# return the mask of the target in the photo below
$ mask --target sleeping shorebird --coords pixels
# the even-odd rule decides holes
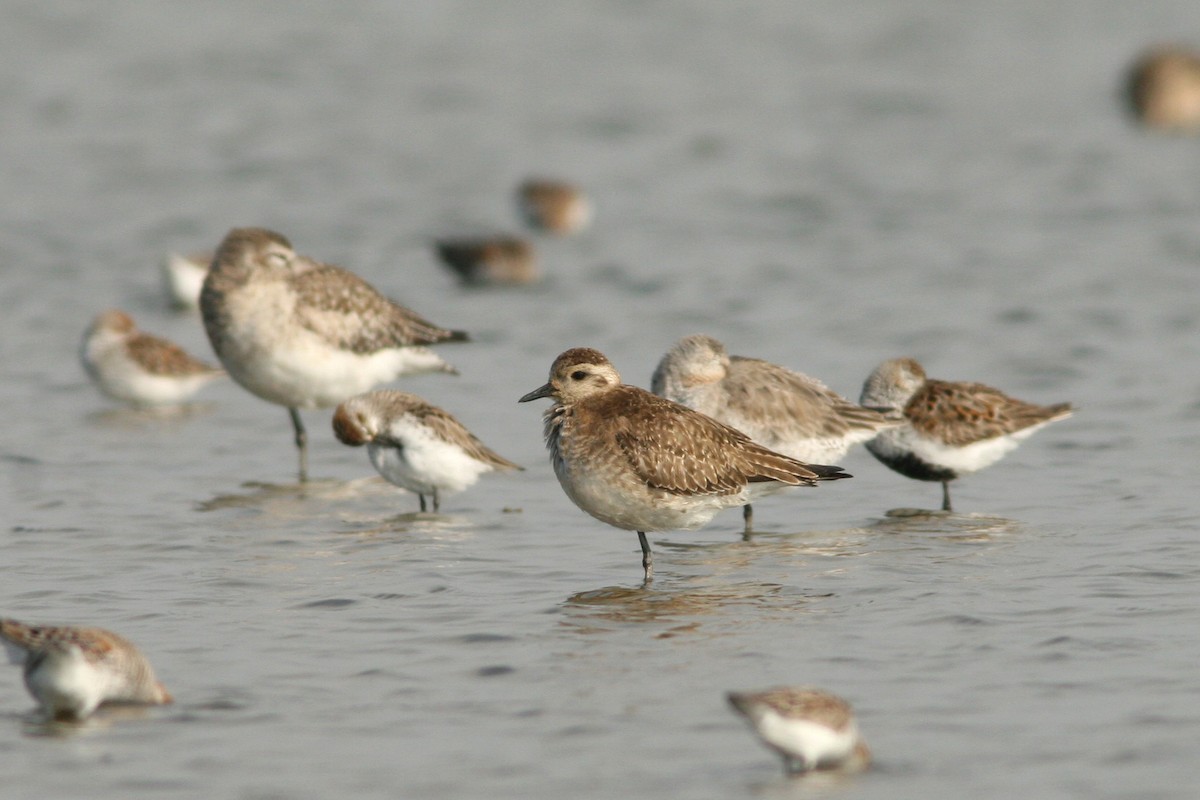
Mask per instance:
[[[531,228],[554,234],[563,235],[577,233],[590,225],[593,213],[591,203],[580,189],[572,184],[560,181],[534,178],[525,181],[517,188],[517,201],[520,214]]]
[[[1132,67],[1127,78],[1126,97],[1133,115],[1144,125],[1166,131],[1194,133],[1200,131],[1200,55],[1193,50],[1177,46],[1160,46],[1142,55]]]
[[[297,255],[288,240],[277,233],[257,227],[231,230],[218,249],[201,295],[201,309],[207,333],[216,353],[234,380],[258,397],[288,408],[300,457],[300,481],[307,478],[306,434],[298,410],[328,407],[402,375],[457,371],[423,345],[467,340],[467,334],[435,326],[408,309],[389,300],[351,272]]]
[[[1020,442],[1045,425],[1070,416],[1073,410],[1069,403],[1040,406],[1012,398],[998,390],[982,384],[927,379],[925,371],[918,362],[910,358],[888,360],[877,367],[864,384],[861,401],[864,405],[892,409],[903,413],[908,423],[900,427],[883,431],[865,446],[877,459],[900,474],[917,480],[942,482],[944,511],[952,511],[949,489],[950,481],[988,467],[1017,447]]]
[[[788,774],[802,774],[813,770],[836,769],[855,770],[865,768],[870,762],[870,753],[860,735],[852,709],[843,699],[823,691],[806,687],[778,687],[764,691],[748,693],[731,692],[726,695],[732,707],[746,719],[764,743],[782,756]]]
[[[384,478],[393,484],[418,494],[422,513],[426,511],[426,495],[431,495],[433,512],[439,511],[441,494],[459,492],[474,484],[485,473],[500,470],[519,470],[523,469],[488,448],[452,415],[412,394],[393,390],[377,390],[350,398],[337,406],[332,423],[337,439],[350,446],[366,445],[371,463]]]
[[[900,425],[904,418],[852,403],[812,378],[760,359],[729,355],[723,343],[707,335],[691,335],[680,340],[663,356],[653,375],[651,388],[654,393],[694,409],[744,433],[759,444],[806,463],[830,463],[843,457],[852,445],[872,439],[879,431]],[[745,531],[751,532],[753,515],[750,503],[743,507]]]
[[[169,704],[173,698],[157,679],[149,662],[133,644],[117,634],[98,628],[68,627],[35,627],[9,619],[0,619],[0,637],[12,663],[23,664],[25,685],[49,716],[62,720],[80,720],[86,718],[102,703]]]
[[[177,345],[164,339],[141,332],[127,313],[117,310],[109,310],[98,315],[84,335],[80,349],[80,358],[87,374],[98,389],[110,398],[139,407],[178,405],[188,400],[202,387],[225,374],[222,370],[193,357]]]
[[[760,446],[744,434],[705,415],[634,386],[622,384],[618,372],[603,354],[590,348],[575,348],[560,354],[551,367],[549,382],[520,398],[519,403],[550,396],[556,402],[545,414],[545,436],[555,474],[568,497],[585,512],[615,527],[638,532],[646,580],[652,577],[652,556],[645,532],[700,528],[723,508],[745,505],[751,499],[787,486],[815,486],[818,481],[850,477],[838,467],[806,464]]]
[[[511,236],[495,236],[493,237],[442,239],[436,241],[435,246],[440,260],[459,277],[462,283],[472,285],[526,284],[536,282],[539,278],[536,254],[533,245],[525,239]]]

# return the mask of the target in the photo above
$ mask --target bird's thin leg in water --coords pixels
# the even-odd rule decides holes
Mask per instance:
[[[653,573],[652,553],[646,536],[644,532],[638,530],[639,541],[643,555],[642,562],[644,570],[644,579],[647,581],[651,580]]]
[[[294,440],[299,452],[299,482],[307,482],[307,439],[305,429],[298,411],[295,407],[288,409],[293,424],[295,436]]]
[[[948,512],[952,511],[949,489],[949,481],[942,481],[943,493],[943,501],[942,510]]]

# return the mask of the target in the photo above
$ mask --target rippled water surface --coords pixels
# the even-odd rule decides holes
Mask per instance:
[[[39,725],[16,668],[0,673],[0,795],[6,797],[982,797],[1191,798],[1200,784],[1200,626],[1198,602],[1200,142],[1142,133],[1119,113],[1120,71],[1146,43],[1200,31],[1195,3],[695,2],[463,2],[292,3],[9,2],[1,12],[0,255],[3,528],[0,532],[0,613],[37,622],[99,624],[127,634],[147,651],[178,703],[61,728]],[[885,516],[888,508],[936,506],[939,487],[905,480],[856,450],[842,462],[855,478],[758,503],[759,536],[743,542],[735,511],[698,532],[654,535],[657,578],[643,589],[635,536],[587,518],[561,494],[541,447],[540,404],[517,405],[563,348],[594,345],[640,386],[671,341],[696,331],[819,377],[850,397],[882,358],[912,354],[936,377],[988,381],[1030,401],[1074,401],[1078,414],[1041,432],[998,466],[960,482],[955,516]],[[443,349],[462,375],[414,378],[403,385],[451,411],[526,473],[490,477],[430,515],[375,476],[364,454],[335,442],[325,413],[308,412],[313,482],[298,487],[287,414],[225,384],[181,416],[153,416],[115,408],[88,386],[74,353],[90,317],[110,305],[128,309],[145,328],[209,356],[197,317],[168,311],[158,282],[161,257],[214,246],[231,225],[278,228],[303,252],[347,266],[439,323],[472,331],[474,344]],[[428,241],[441,234],[517,229],[511,190],[527,174],[563,175],[586,186],[598,207],[596,226],[577,239],[537,240],[548,281],[527,291],[463,291],[433,260]],[[852,699],[878,766],[860,777],[791,781],[724,705],[724,691],[812,683]]]

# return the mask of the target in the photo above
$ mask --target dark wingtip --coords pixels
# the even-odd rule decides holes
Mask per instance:
[[[448,335],[441,341],[446,342],[467,342],[471,341],[469,334],[464,331],[453,330],[448,332]]]
[[[851,474],[844,472],[842,468],[837,466],[808,464],[807,467],[817,475],[817,480],[834,480],[854,477]]]

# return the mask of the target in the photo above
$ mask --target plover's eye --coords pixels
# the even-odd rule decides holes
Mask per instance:
[[[582,380],[587,377],[587,373],[581,370],[577,370],[570,375],[571,379],[577,381]]]

